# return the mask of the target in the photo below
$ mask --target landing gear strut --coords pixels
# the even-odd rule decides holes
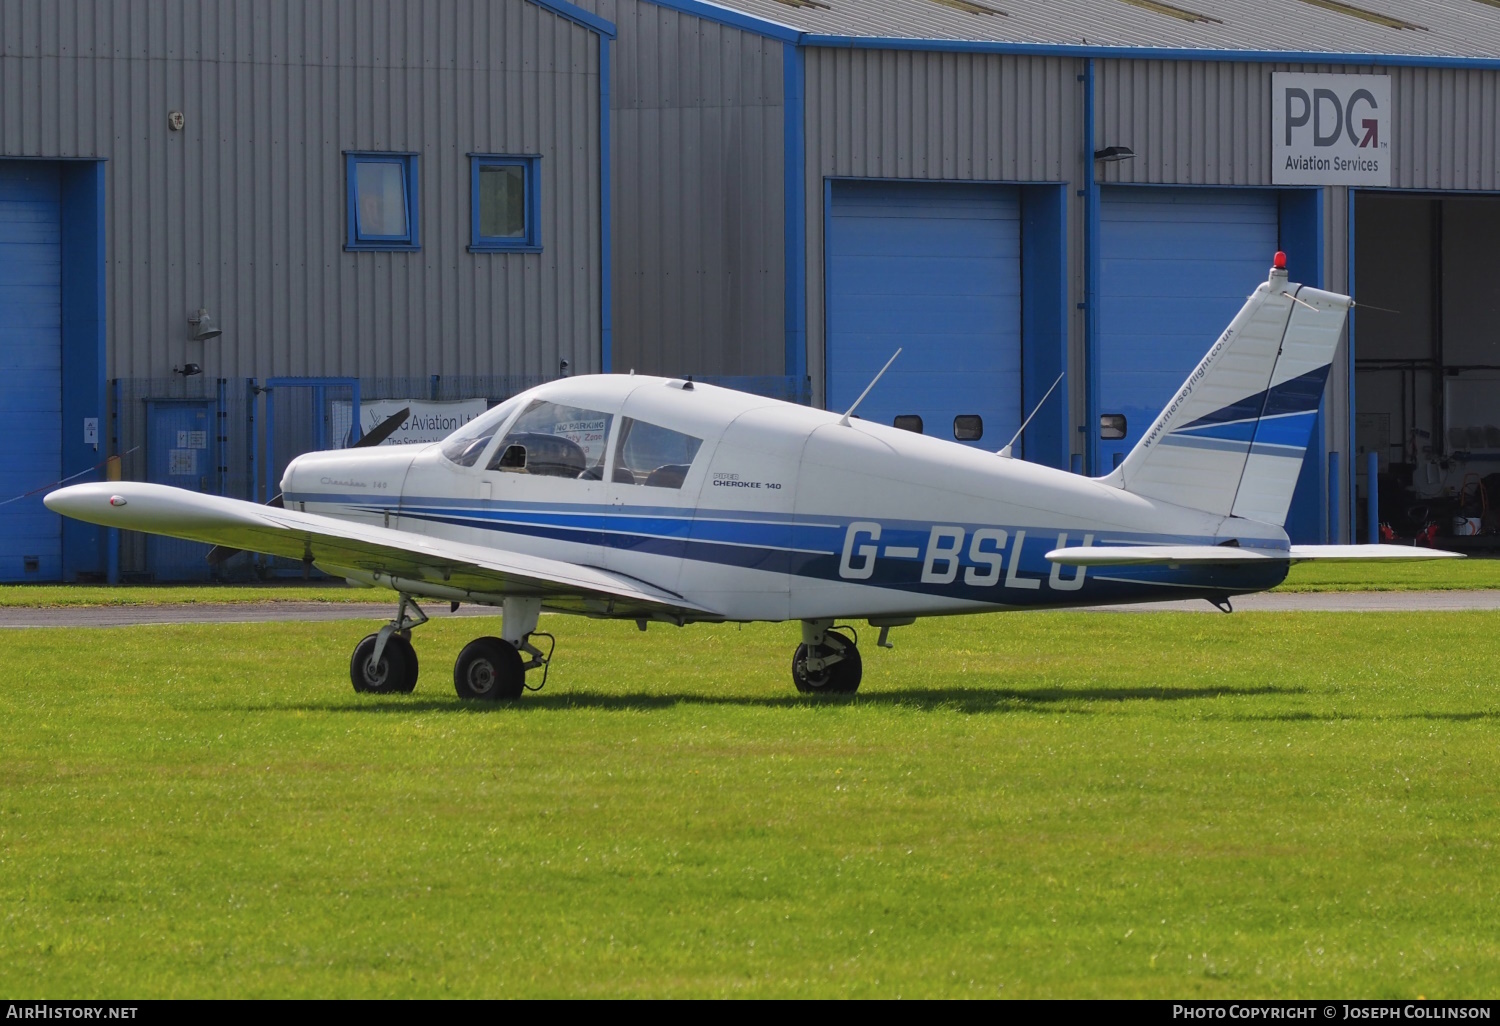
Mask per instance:
[[[524,690],[539,690],[545,683],[555,641],[551,635],[536,630],[542,601],[535,597],[516,597],[503,600],[501,637],[481,637],[468,644],[459,655],[454,668],[454,686],[459,697],[494,701],[519,698]],[[350,662],[350,677],[356,692],[383,694],[410,693],[415,687],[419,671],[417,655],[410,641],[410,631],[429,620],[409,594],[401,593],[396,617],[377,632],[366,636],[356,646]],[[525,683],[526,672],[540,668],[543,672],[541,681],[534,688]],[[545,638],[554,643],[545,653],[533,643],[533,638]]]
[[[552,637],[536,631],[540,610],[540,599],[531,597],[505,598],[502,609],[502,637],[479,637],[464,648],[455,663],[454,674],[455,689],[460,698],[494,701],[519,699],[524,690],[538,690],[545,682],[552,651],[544,653],[532,643],[532,637]],[[526,672],[538,668],[543,670],[542,682],[532,689],[525,682]]]
[[[802,624],[803,641],[795,651],[792,663],[793,681],[798,691],[804,693],[851,694],[857,691],[862,677],[862,663],[854,636],[834,628],[831,620],[804,620]]]
[[[415,688],[419,670],[417,654],[410,642],[410,629],[427,622],[428,618],[409,595],[402,593],[396,617],[377,632],[366,636],[355,647],[350,664],[351,680],[355,691],[382,694],[409,693]]]

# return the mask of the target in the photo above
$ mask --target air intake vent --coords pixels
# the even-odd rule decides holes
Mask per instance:
[[[829,4],[823,3],[818,0],[775,0],[783,5],[795,8],[810,9],[814,8],[828,10],[832,9]]]
[[[1009,12],[970,0],[931,0],[935,3],[970,14],[988,16],[1007,16]]]
[[[1222,24],[1222,20],[1209,15],[1179,7],[1157,0],[1119,0],[1129,5],[1188,22],[1207,24]]]
[[[1428,31],[1427,27],[1398,18],[1372,11],[1338,0],[1301,0],[1303,3],[1398,30],[1413,30]]]

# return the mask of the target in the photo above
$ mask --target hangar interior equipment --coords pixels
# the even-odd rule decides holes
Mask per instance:
[[[1487,548],[1500,512],[1500,278],[1500,197],[1361,191],[1354,196],[1353,294],[1356,298],[1355,354],[1356,448],[1359,454],[1376,453],[1378,460],[1377,488],[1385,518],[1400,535],[1414,535],[1435,524],[1441,534],[1457,533],[1467,547]],[[1360,492],[1367,494],[1367,460],[1360,460]]]

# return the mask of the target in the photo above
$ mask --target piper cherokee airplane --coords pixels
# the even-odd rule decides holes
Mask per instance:
[[[887,645],[888,631],[924,616],[1200,597],[1228,610],[1231,597],[1275,587],[1294,562],[1311,559],[1414,559],[1452,555],[1400,546],[1291,546],[1283,525],[1351,299],[1289,282],[1282,253],[1271,271],[1118,469],[1094,479],[876,423],[685,380],[629,375],[582,376],[551,381],[510,398],[439,443],[308,453],[291,462],[277,504],[262,505],[147,483],[103,482],[68,486],[45,497],[52,511],[94,523],[299,559],[336,577],[397,592],[396,617],[353,649],[350,677],[357,692],[410,692],[419,672],[409,632],[426,620],[417,598],[500,606],[502,630],[467,644],[455,662],[454,687],[465,699],[519,698],[529,673],[552,660],[535,644],[542,610],[648,622],[801,621],[791,676],[800,692],[854,693],[863,674],[856,633],[838,621],[865,620]]]

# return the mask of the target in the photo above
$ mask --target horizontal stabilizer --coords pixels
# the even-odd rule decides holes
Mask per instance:
[[[1414,561],[1456,558],[1463,558],[1462,554],[1413,546],[1356,544],[1352,545],[1294,545],[1287,549],[1249,548],[1225,545],[1172,545],[1071,547],[1049,551],[1045,558],[1051,562],[1069,566],[1096,567],[1142,565],[1219,565],[1258,563],[1275,560],[1341,562],[1369,561]]]
[[[1151,546],[1086,546],[1057,549],[1046,553],[1046,560],[1064,565],[1090,567],[1099,566],[1260,563],[1291,558],[1285,549],[1255,549],[1224,545],[1155,545]]]
[[[1441,559],[1466,558],[1460,553],[1403,545],[1375,544],[1353,544],[1349,545],[1291,545],[1290,550],[1291,559],[1295,562],[1311,561],[1330,562],[1351,562],[1371,560],[1386,561],[1419,561]]]

